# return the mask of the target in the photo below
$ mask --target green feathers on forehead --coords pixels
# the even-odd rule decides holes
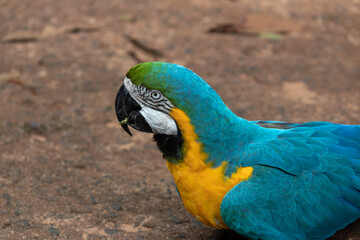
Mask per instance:
[[[176,64],[161,62],[145,62],[137,65],[131,68],[126,75],[135,85],[141,85],[149,89],[153,89],[158,90],[177,107],[189,114],[191,109],[196,109],[196,106],[202,107],[204,104],[193,104],[201,102],[211,105],[212,103],[219,108],[225,106],[221,99],[211,87],[194,72],[182,66]],[[205,111],[202,108],[200,112]]]
[[[127,72],[126,77],[130,79],[135,85],[142,85],[149,89],[156,89],[162,91],[166,89],[167,84],[167,80],[170,76],[166,73],[170,64],[168,64],[161,62],[147,62],[138,64],[133,67]]]

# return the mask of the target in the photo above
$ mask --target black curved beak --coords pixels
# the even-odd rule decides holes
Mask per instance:
[[[153,132],[151,128],[140,112],[141,107],[131,96],[124,85],[122,85],[119,90],[116,97],[115,102],[115,111],[119,122],[123,129],[132,137],[132,134],[127,126],[129,125],[135,129],[140,131],[152,133]]]

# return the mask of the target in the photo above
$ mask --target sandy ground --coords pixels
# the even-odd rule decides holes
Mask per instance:
[[[222,232],[205,226],[194,219],[184,208],[165,164],[150,135],[135,132],[132,138],[119,128],[114,111],[114,98],[127,70],[140,61],[169,61],[187,66],[207,80],[235,113],[247,119],[279,120],[295,122],[326,121],[360,125],[360,0],[272,1],[235,0],[211,1],[191,0],[187,1],[105,0],[100,1],[84,0],[33,0],[0,0],[0,219],[0,239],[219,239]],[[333,240],[360,239],[360,221],[335,234]],[[226,239],[236,239],[231,233]]]

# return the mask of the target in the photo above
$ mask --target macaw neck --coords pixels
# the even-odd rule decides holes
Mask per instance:
[[[257,126],[237,116],[229,109],[224,105],[223,111],[216,111],[212,108],[205,109],[197,114],[186,113],[179,109],[175,108],[170,112],[170,116],[176,121],[181,133],[182,141],[183,141],[181,158],[179,162],[183,161],[187,157],[186,155],[196,156],[196,160],[210,165],[214,167],[221,165],[223,161],[231,159],[232,154],[239,151],[243,147],[250,141],[254,135],[254,130],[256,130]],[[189,163],[194,164],[192,159]]]

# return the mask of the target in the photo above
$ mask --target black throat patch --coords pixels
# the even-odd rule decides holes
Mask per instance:
[[[183,139],[182,135],[179,129],[178,128],[178,133],[179,134],[175,135],[155,134],[153,137],[154,141],[156,142],[159,149],[163,154],[163,156],[167,161],[177,163],[182,161],[183,159],[182,151]]]

